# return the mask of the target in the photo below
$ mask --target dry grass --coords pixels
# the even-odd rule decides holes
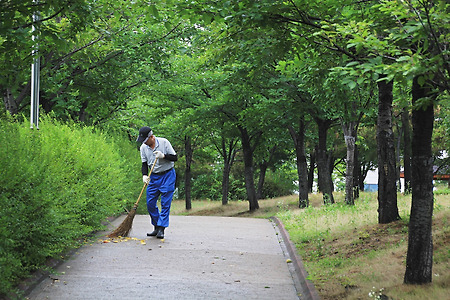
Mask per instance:
[[[268,218],[275,215],[279,211],[285,208],[292,209],[298,209],[297,198],[296,196],[288,196],[275,199],[260,200],[258,201],[260,208],[252,213],[249,212],[249,205],[248,201],[232,201],[226,205],[222,205],[220,201],[213,201],[205,200],[199,201],[197,200],[192,202],[192,209],[188,211],[185,208],[185,204],[184,200],[174,200],[172,204],[171,213],[178,215],[216,216],[241,217]]]
[[[370,292],[381,292],[393,299],[446,299],[449,289],[450,277],[448,271],[448,251],[449,233],[444,224],[448,217],[448,210],[446,217],[443,212],[439,212],[435,217],[433,234],[435,247],[434,258],[435,262],[433,270],[434,275],[433,284],[422,286],[407,285],[403,284],[407,246],[407,222],[401,221],[385,225],[380,224],[361,226],[350,231],[331,235],[321,241],[320,245],[316,243],[303,243],[301,251],[302,256],[313,275],[313,281],[324,299],[367,299]],[[319,248],[321,252],[319,256],[315,255]]]
[[[382,225],[377,223],[377,202],[375,193],[363,193],[353,208],[343,204],[343,195],[339,194],[335,195],[336,205],[323,206],[321,195],[310,195],[310,208],[300,210],[297,206],[298,196],[292,196],[259,201],[260,209],[252,213],[248,212],[248,201],[234,201],[224,206],[218,201],[192,201],[192,210],[186,211],[184,201],[178,200],[172,204],[172,213],[182,215],[205,215],[266,218],[276,215],[282,220],[306,267],[322,299],[377,299],[376,296],[382,294],[391,299],[447,299],[450,291],[449,256],[450,231],[448,224],[450,212],[450,195],[442,195],[436,196],[434,215],[433,234],[434,247],[433,284],[419,286],[403,284],[408,234],[407,222],[409,215],[411,198],[399,195],[398,200],[399,210],[402,220],[394,223]]]

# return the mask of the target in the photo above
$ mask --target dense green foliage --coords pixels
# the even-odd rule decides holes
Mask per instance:
[[[134,200],[140,178],[134,167],[137,153],[134,147],[126,142],[116,142],[122,140],[87,127],[64,124],[45,118],[39,131],[30,130],[27,125],[0,119],[0,165],[2,170],[0,179],[0,294],[10,291],[17,279],[42,266],[48,258],[56,256],[65,250],[76,245],[81,237],[101,228],[106,218],[117,213]]]

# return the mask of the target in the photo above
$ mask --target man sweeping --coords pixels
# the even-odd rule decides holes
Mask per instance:
[[[147,234],[147,236],[155,236],[160,239],[164,238],[164,229],[169,226],[169,215],[175,187],[176,174],[174,168],[174,162],[177,161],[177,155],[170,143],[167,139],[154,136],[150,127],[145,126],[140,128],[137,140],[142,162],[142,168],[143,182],[148,183],[147,190],[147,209],[151,219],[151,223],[154,227],[153,232]],[[149,166],[152,166],[157,159],[152,173],[148,176]],[[157,201],[160,196],[161,212],[157,205]]]

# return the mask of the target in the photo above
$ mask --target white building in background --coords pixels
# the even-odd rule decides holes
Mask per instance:
[[[367,175],[364,181],[364,191],[367,192],[377,192],[378,190],[378,169],[374,170],[372,170],[368,171]]]
[[[364,191],[367,192],[377,192],[378,190],[378,169],[376,169],[368,172],[366,177],[364,181]],[[404,192],[404,178],[400,178],[401,188],[401,192]]]

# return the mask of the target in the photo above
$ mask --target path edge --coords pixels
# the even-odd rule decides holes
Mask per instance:
[[[301,299],[310,300],[320,300],[318,293],[313,283],[307,279],[308,274],[305,269],[302,261],[299,255],[297,254],[295,246],[290,239],[289,234],[285,228],[281,220],[277,217],[274,216],[270,219],[275,222],[279,230],[281,235],[287,251],[292,261],[292,263],[300,284],[302,292]]]

